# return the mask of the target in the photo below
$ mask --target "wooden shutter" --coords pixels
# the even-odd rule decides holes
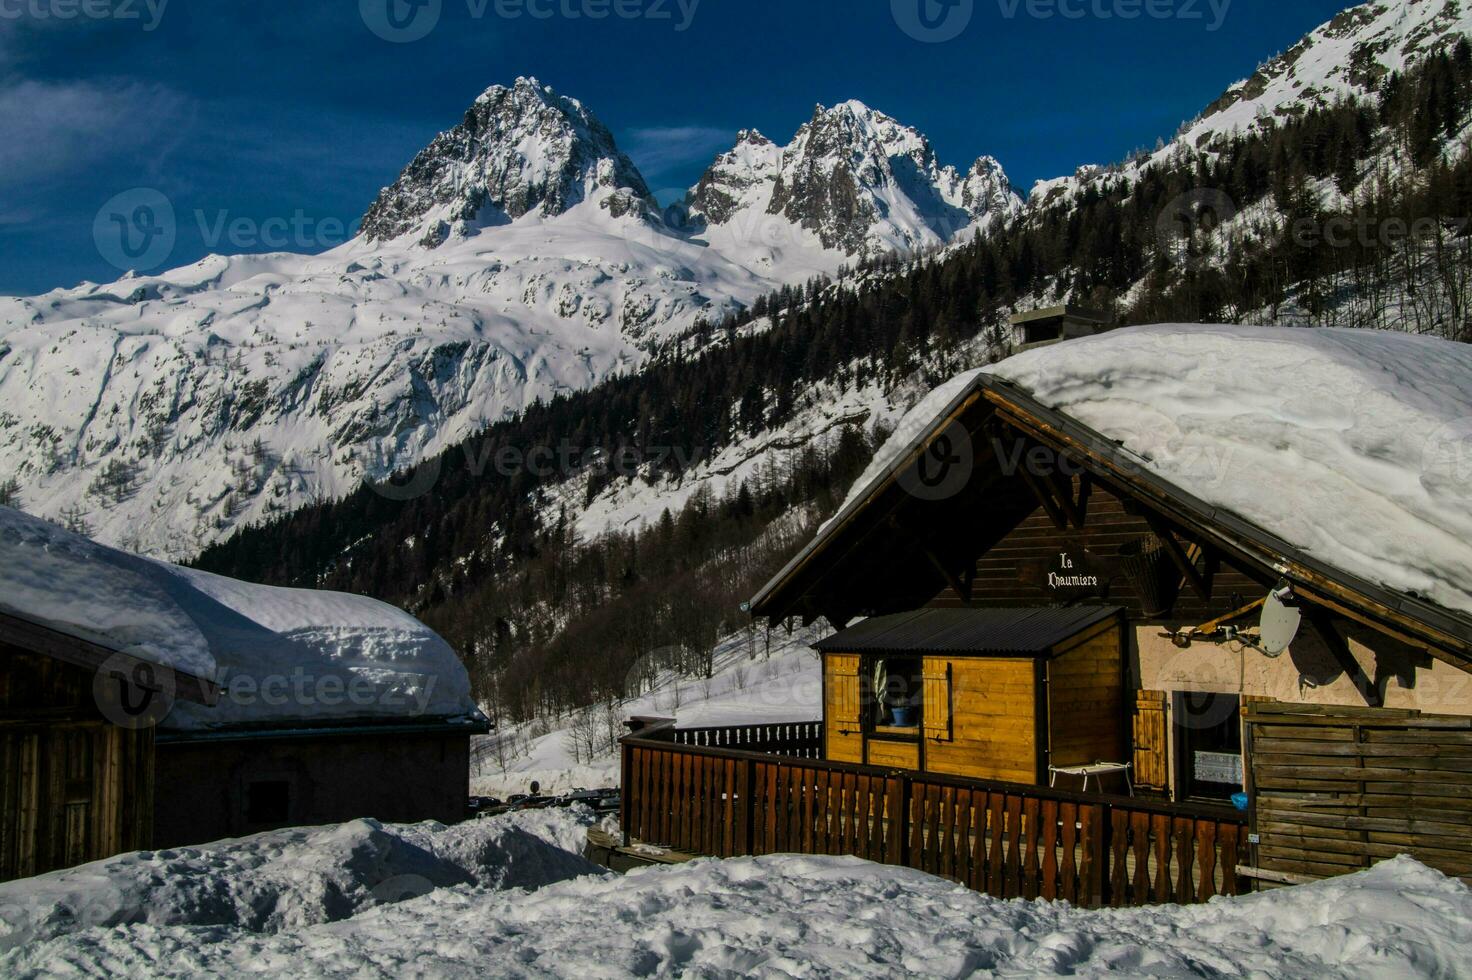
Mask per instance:
[[[828,691],[827,696],[830,722],[842,732],[857,732],[860,728],[861,688],[860,681],[860,660],[859,656],[833,655],[829,657]]]
[[[1152,691],[1137,691],[1133,719],[1133,760],[1134,782],[1137,787],[1162,791],[1168,788],[1168,755],[1166,713],[1167,693]]]
[[[952,704],[951,665],[947,662],[927,662],[923,676],[923,694],[922,713],[925,737],[940,741],[946,741],[951,739]]]

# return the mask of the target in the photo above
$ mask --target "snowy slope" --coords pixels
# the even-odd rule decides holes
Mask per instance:
[[[1345,878],[1202,905],[1090,911],[1047,902],[1000,901],[915,870],[877,865],[854,858],[781,855],[650,868],[623,876],[598,873],[569,851],[590,819],[585,814],[557,812],[492,818],[450,829],[352,824],[310,832],[299,843],[316,851],[303,869],[282,862],[290,832],[171,854],[140,855],[0,887],[0,918],[21,924],[11,935],[39,937],[0,954],[0,974],[18,978],[55,975],[456,977],[487,975],[515,977],[732,976],[792,977],[1125,976],[1340,978],[1472,977],[1465,951],[1472,942],[1472,895],[1465,885],[1403,857]],[[428,868],[469,866],[476,883],[443,885],[426,877],[390,877],[423,848]],[[182,894],[145,876],[170,862],[183,865],[196,894]],[[287,914],[257,926],[258,913],[237,911],[245,897],[282,904]],[[98,916],[90,882],[119,889],[116,913]],[[491,874],[498,865],[516,870],[504,884]]]
[[[784,284],[798,283],[880,249],[917,249],[1018,205],[998,167],[984,160],[967,179],[937,165],[923,137],[853,102],[805,126],[792,159],[775,170],[789,220],[811,222],[823,242],[769,248],[736,221],[720,224],[706,237],[669,225],[649,203],[646,184],[604,126],[580,103],[527,78],[480,95],[461,123],[432,141],[370,207],[359,238],[321,255],[212,256],[177,270],[0,301],[0,484],[16,478],[26,510],[84,527],[106,542],[169,559],[187,558],[241,526],[349,492],[366,477],[381,478],[458,442],[535,401],[638,368],[655,349],[705,322],[714,322]],[[832,192],[834,167],[861,180],[869,204],[852,214]]]
[[[98,544],[6,507],[0,509],[0,609],[118,651],[219,682],[223,690],[219,703],[209,707],[180,701],[162,724],[169,729],[199,729],[242,723],[286,723],[372,717],[450,718],[476,715],[466,670],[443,639],[403,611],[367,597],[254,585],[133,555]],[[279,684],[283,696],[271,694],[267,679]],[[297,676],[307,686],[295,689]]]
[[[610,706],[592,706],[552,721],[505,727],[473,741],[471,793],[499,798],[528,793],[533,780],[544,794],[618,786],[619,754],[609,735],[624,734],[623,719],[636,716],[674,719],[681,728],[809,721],[821,718],[821,664],[811,645],[832,631],[816,627],[795,629],[791,635],[754,629],[730,635],[718,643],[712,655],[713,676],[707,680],[699,670],[689,675],[663,669],[651,677],[630,677],[628,697]],[[598,737],[591,747],[579,737],[579,727]]]
[[[1028,205],[1038,207],[1066,200],[1105,178],[1132,180],[1149,165],[1183,158],[1195,151],[1210,152],[1213,144],[1276,120],[1286,119],[1350,96],[1373,98],[1374,84],[1391,73],[1413,67],[1428,54],[1451,48],[1460,38],[1472,36],[1472,5],[1462,0],[1375,0],[1346,10],[1310,33],[1286,52],[1262,64],[1250,78],[1239,81],[1160,149],[1120,167],[1082,166],[1071,176],[1038,181],[1029,194]],[[1393,169],[1399,164],[1393,160],[1382,161]]]

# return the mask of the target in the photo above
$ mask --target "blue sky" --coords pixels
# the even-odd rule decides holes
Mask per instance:
[[[690,185],[740,128],[753,127],[784,143],[818,104],[857,98],[927,133],[942,159],[962,167],[983,153],[998,157],[1020,190],[1089,162],[1110,162],[1172,133],[1231,83],[1348,5],[1340,0],[674,0],[0,0],[0,293],[27,293],[118,275],[93,242],[94,219],[111,197],[140,187],[158,191],[174,206],[179,234],[162,266],[182,265],[210,251],[315,250],[338,243],[376,194],[435,133],[453,125],[483,88],[529,74],[584,102],[607,123],[655,189],[667,192]]]

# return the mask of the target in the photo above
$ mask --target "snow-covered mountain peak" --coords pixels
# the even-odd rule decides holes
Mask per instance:
[[[436,247],[455,234],[464,235],[484,227],[508,223],[533,213],[542,217],[557,217],[585,201],[596,201],[620,214],[639,209],[650,197],[649,189],[633,163],[619,150],[610,131],[577,100],[560,95],[534,78],[521,77],[511,86],[493,85],[478,97],[457,126],[439,135],[408,165],[394,184],[384,189],[364,216],[361,233],[368,242],[384,242],[409,235],[425,246]]]
[[[807,255],[815,266],[898,251],[907,254],[949,243],[979,225],[1016,212],[1022,206],[996,161],[983,157],[964,178],[953,168],[940,164],[930,143],[920,132],[859,101],[849,99],[830,108],[820,104],[786,147],[777,147],[760,134],[744,131],[733,149],[719,156],[688,197],[692,216],[706,225],[711,242],[745,256],[747,264],[756,267],[792,261],[795,255]]]

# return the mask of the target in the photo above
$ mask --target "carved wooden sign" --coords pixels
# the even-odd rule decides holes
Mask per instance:
[[[1058,597],[1067,599],[1107,596],[1111,581],[1110,569],[1102,561],[1085,549],[1069,549],[1054,553],[1051,558],[1029,559],[1021,563],[1020,570],[1023,581]]]

